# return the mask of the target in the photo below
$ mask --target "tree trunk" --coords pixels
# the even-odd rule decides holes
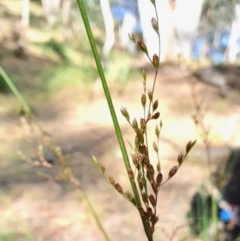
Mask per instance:
[[[203,0],[179,0],[176,2],[176,6],[174,12],[174,21],[177,34],[180,46],[182,57],[185,59],[189,59],[191,55],[192,45],[196,37],[202,9]]]
[[[22,0],[22,4],[21,17],[21,24],[24,29],[27,29],[29,26],[29,15],[30,17],[29,10],[29,0]]]
[[[62,0],[62,18],[63,28],[62,30],[63,40],[66,40],[68,38],[69,34],[69,30],[68,30],[69,28],[68,27],[70,18],[71,6],[71,2],[72,4],[71,0]]]
[[[53,26],[54,23],[56,19],[56,15],[57,11],[58,10],[60,6],[61,0],[41,0],[42,2],[43,11],[45,16],[47,20],[49,25],[52,26]]]
[[[106,61],[109,54],[113,45],[115,40],[114,31],[114,22],[110,7],[109,0],[100,0],[100,3],[103,17],[105,28],[105,35],[106,33],[105,41],[102,52],[102,56],[104,59]]]
[[[234,64],[236,63],[237,53],[238,55],[239,47],[237,41],[239,37],[240,21],[240,6],[238,3],[235,8],[235,14],[234,19],[232,23],[231,32],[230,36],[229,45],[227,51],[227,59],[229,63]]]

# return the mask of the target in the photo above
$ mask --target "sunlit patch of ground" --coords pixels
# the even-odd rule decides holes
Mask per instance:
[[[51,133],[56,143],[60,145],[65,152],[72,154],[74,161],[74,169],[78,178],[96,209],[106,229],[113,240],[145,240],[140,221],[136,210],[112,189],[99,173],[91,160],[92,153],[106,166],[108,174],[113,176],[121,183],[124,188],[129,189],[121,156],[114,133],[110,116],[102,90],[89,85],[88,94],[79,101],[78,96],[84,89],[83,84],[78,91],[69,89],[54,97],[49,97],[43,102],[34,100],[34,106],[40,121],[45,129]],[[31,156],[37,155],[36,144],[23,139],[23,132],[18,123],[16,115],[2,117],[0,130],[2,138],[1,152],[2,166],[0,182],[2,187],[1,203],[2,215],[0,229],[5,234],[15,233],[10,240],[104,240],[96,226],[80,193],[36,175],[39,169],[32,168],[19,159],[14,153],[20,148]],[[198,185],[203,181],[207,170],[204,149],[191,117],[194,112],[192,104],[189,86],[183,77],[180,83],[172,74],[170,80],[165,78],[164,73],[168,72],[166,68],[160,75],[156,88],[156,98],[159,98],[159,102],[163,126],[160,149],[163,171],[165,179],[170,168],[176,164],[177,154],[185,149],[185,145],[188,140],[198,139],[197,144],[178,173],[170,182],[163,186],[160,192],[158,209],[159,215],[159,223],[156,232],[156,239],[165,238],[164,233],[171,235],[176,228],[181,226],[177,232],[174,241],[186,236],[190,237],[186,223],[186,214],[189,207],[189,202]],[[220,113],[215,104],[206,113],[207,124],[211,125],[212,130],[213,157],[218,162],[227,152],[226,143],[232,145],[239,143],[238,134],[229,142],[228,134],[239,133],[239,127],[232,117],[239,112],[240,107],[231,103],[231,99],[220,100],[215,90],[199,84],[200,90],[211,94],[212,104],[220,101],[228,106],[226,113]],[[127,107],[131,117],[142,115],[140,100],[142,84],[140,78],[137,82],[127,82],[122,93],[114,89],[114,85],[110,86],[113,92],[113,99],[116,111],[123,129],[125,140],[133,141],[133,133],[120,113],[120,107]],[[151,156],[155,163],[156,157],[152,152]],[[149,139],[154,140],[154,134]],[[150,72],[148,79],[152,77]],[[154,125],[150,130],[154,131]],[[174,71],[171,66],[169,70]],[[227,127],[229,120],[231,124]],[[229,133],[225,133],[229,129]]]

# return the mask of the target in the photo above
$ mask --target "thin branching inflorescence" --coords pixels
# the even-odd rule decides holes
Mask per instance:
[[[209,174],[210,177],[212,173],[212,160],[210,150],[211,146],[211,142],[210,135],[211,127],[205,123],[205,117],[206,109],[205,104],[203,99],[199,99],[196,92],[195,87],[196,82],[194,80],[190,80],[190,85],[191,93],[195,111],[193,118],[195,124],[198,130],[200,136],[204,145],[206,153],[206,158]]]
[[[153,234],[155,230],[155,226],[158,221],[157,206],[158,198],[158,194],[161,186],[171,179],[176,174],[187,155],[196,142],[197,141],[189,141],[186,146],[185,154],[180,153],[177,158],[178,164],[171,168],[165,181],[163,181],[159,152],[159,142],[161,130],[163,126],[162,120],[159,120],[160,116],[160,112],[158,110],[158,100],[154,98],[155,87],[159,69],[160,61],[159,62],[160,54],[160,37],[158,21],[158,16],[156,8],[156,4],[154,0],[151,0],[157,16],[151,20],[152,26],[158,36],[159,42],[159,54],[154,54],[152,58],[148,52],[147,46],[142,39],[137,39],[134,33],[129,34],[130,40],[146,55],[153,67],[155,72],[153,83],[150,89],[148,90],[146,73],[144,69],[142,74],[143,80],[143,92],[140,98],[140,103],[143,108],[143,116],[138,120],[135,118],[131,119],[130,115],[126,108],[122,108],[121,112],[133,130],[135,135],[134,144],[132,147],[131,158],[134,168],[135,169],[127,169],[128,178],[137,188],[138,195],[140,198],[140,203],[136,201],[135,195],[128,191],[124,191],[121,185],[111,176],[108,178],[105,177],[109,182],[122,196],[133,204],[138,210],[143,221],[145,232],[149,241],[153,239]],[[148,136],[148,125],[154,121],[157,121],[155,131],[156,141],[154,141],[152,145],[149,145]],[[149,153],[153,149],[157,156],[157,164],[155,168],[150,159]],[[103,175],[105,173],[105,167],[94,156],[93,158],[94,162],[99,168]]]

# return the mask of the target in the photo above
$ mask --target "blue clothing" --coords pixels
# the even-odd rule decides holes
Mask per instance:
[[[131,13],[137,17],[139,17],[138,5],[138,1],[136,0],[120,0],[122,1],[122,5],[126,10],[127,11],[131,12]]]

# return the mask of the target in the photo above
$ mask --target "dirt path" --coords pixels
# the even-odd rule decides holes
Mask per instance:
[[[52,133],[56,143],[62,147],[64,152],[72,155],[74,164],[74,171],[88,195],[100,217],[109,235],[114,241],[127,240],[142,241],[146,240],[143,233],[141,224],[136,210],[111,188],[101,176],[91,160],[93,154],[106,166],[107,172],[118,180],[124,188],[129,188],[111,120],[103,94],[98,88],[93,87],[90,92],[88,100],[78,103],[72,99],[66,98],[64,93],[36,107],[38,116],[45,129]],[[5,113],[5,109],[2,110],[0,133],[1,139],[1,165],[0,182],[2,193],[0,197],[0,211],[2,215],[0,223],[0,229],[10,236],[6,240],[16,241],[21,240],[46,240],[50,241],[81,240],[104,240],[100,232],[97,228],[81,195],[75,191],[69,188],[47,180],[36,175],[36,170],[42,170],[39,168],[35,169],[24,163],[14,154],[17,149],[21,149],[30,156],[36,156],[36,144],[22,139],[22,130],[16,121],[16,117]],[[159,98],[159,103],[163,125],[163,129],[161,137],[161,154],[163,169],[166,176],[170,168],[176,164],[176,158],[179,151],[184,150],[186,144],[189,140],[200,139],[193,122],[191,117],[194,112],[189,87],[186,78],[186,72],[174,66],[167,66],[162,69],[156,88],[156,94]],[[185,218],[191,197],[203,179],[206,169],[205,154],[200,140],[177,175],[170,182],[163,186],[160,194],[158,210],[159,214],[159,227],[156,231],[156,240],[169,240],[164,233],[171,235],[178,225],[183,225],[172,240],[178,240],[184,236],[189,236]],[[231,131],[236,134],[240,132],[239,126],[234,118],[240,111],[240,106],[235,103],[237,94],[233,91],[227,100],[223,100],[218,97],[215,89],[199,84],[197,91],[210,99],[211,108],[206,114],[206,119],[212,127],[212,139],[214,159],[219,162],[227,152],[226,144],[231,136]],[[129,82],[120,94],[112,87],[115,107],[124,133],[125,140],[133,141],[133,134],[118,110],[123,106],[129,110],[131,117],[135,116],[140,117],[142,112],[139,102],[142,91],[140,82]],[[240,135],[234,135],[230,145],[237,145],[240,141]],[[155,156],[151,154],[153,160],[157,160]],[[151,72],[148,76],[149,82],[151,78]]]

